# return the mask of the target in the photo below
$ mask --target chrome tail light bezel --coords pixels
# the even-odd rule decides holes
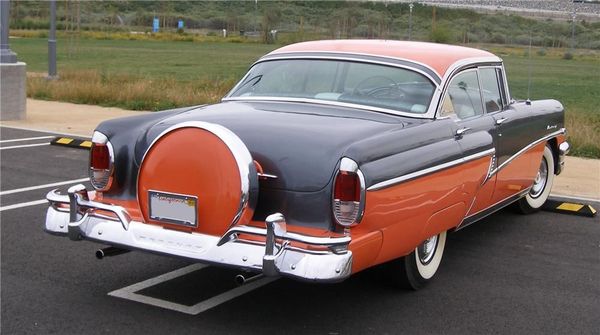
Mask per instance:
[[[339,168],[334,177],[332,188],[332,211],[335,222],[337,224],[344,227],[352,227],[358,225],[361,221],[364,214],[366,195],[366,190],[364,174],[362,172],[355,161],[347,157],[343,157],[340,162]],[[335,189],[339,173],[347,173],[354,174],[358,179],[360,188],[358,201],[353,201],[353,204],[350,204],[350,201],[343,201],[336,198]],[[350,218],[342,216],[341,209],[342,205],[352,205],[356,207],[353,210]]]
[[[112,145],[108,139],[108,137],[100,132],[95,131],[92,137],[92,147],[90,148],[89,169],[89,174],[90,182],[94,188],[98,191],[104,191],[108,190],[112,186],[114,171],[114,150]],[[109,157],[109,164],[108,169],[95,169],[92,165],[92,158],[94,146],[99,144],[107,146]]]

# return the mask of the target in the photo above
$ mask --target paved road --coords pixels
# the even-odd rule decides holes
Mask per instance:
[[[98,245],[87,242],[74,242],[42,232],[46,205],[40,204],[12,209],[8,206],[40,200],[52,187],[1,195],[1,333],[6,334],[141,334],[228,334],[232,333],[383,334],[493,333],[508,334],[600,334],[600,218],[588,218],[542,212],[527,217],[505,210],[450,236],[442,265],[435,280],[423,290],[416,292],[398,290],[389,284],[382,269],[367,270],[340,284],[316,285],[281,279],[270,282],[235,297],[234,271],[208,267],[200,269],[188,267],[191,263],[164,257],[134,252],[98,261],[93,257]],[[10,142],[6,140],[48,136],[52,134],[1,128],[1,191],[5,191],[86,177],[87,151],[44,145],[5,149],[9,147],[47,143],[48,139]],[[156,299],[169,302],[174,306],[191,306],[211,301],[213,307],[197,315],[191,315],[134,301],[109,296],[108,293],[150,279],[156,284],[136,291],[147,302]],[[159,276],[183,268],[190,273],[164,281]]]

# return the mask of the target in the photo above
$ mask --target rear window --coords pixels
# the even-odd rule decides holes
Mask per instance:
[[[275,60],[260,63],[251,68],[248,74],[234,89],[227,98],[258,97],[284,99],[304,99],[352,104],[380,108],[407,113],[422,114],[427,112],[434,90],[434,86],[428,78],[415,71],[397,67],[376,64],[334,60]]]

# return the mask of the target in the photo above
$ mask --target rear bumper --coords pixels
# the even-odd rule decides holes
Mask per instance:
[[[87,191],[83,185],[77,185],[70,188],[67,195],[61,195],[55,190],[48,193],[47,198],[50,204],[46,218],[45,229],[48,233],[67,236],[73,240],[87,239],[127,249],[141,250],[194,260],[201,262],[261,271],[268,276],[284,276],[309,281],[332,282],[344,280],[351,274],[352,262],[352,252],[347,249],[351,240],[350,236],[338,237],[317,237],[287,232],[285,218],[279,213],[268,216],[264,228],[248,226],[234,226],[220,237],[196,233],[174,231],[132,220],[124,208],[89,200]],[[264,242],[242,239],[242,235],[263,236]],[[308,249],[293,246],[294,242],[299,242],[304,245],[317,247]]]
[[[559,146],[559,151],[558,164],[556,174],[559,175],[563,170],[564,172],[564,166],[565,162],[564,161],[566,156],[569,152],[570,150],[570,146],[568,142],[564,141]]]

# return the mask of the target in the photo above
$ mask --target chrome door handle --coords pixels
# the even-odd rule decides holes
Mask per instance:
[[[456,129],[455,136],[457,137],[461,137],[468,131],[472,129],[468,127],[463,127],[465,128],[461,128],[457,130]]]
[[[504,122],[508,120],[508,118],[503,117],[499,119],[497,119],[496,118],[495,123],[496,125],[500,125]]]

